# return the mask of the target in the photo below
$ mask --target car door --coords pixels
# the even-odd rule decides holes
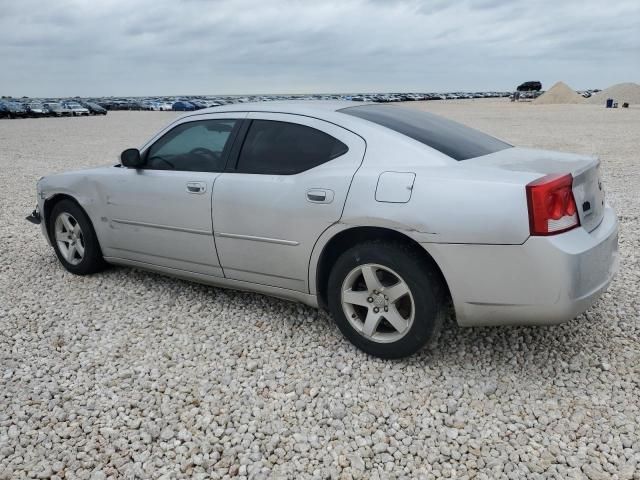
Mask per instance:
[[[193,115],[173,125],[155,139],[141,154],[146,161],[141,169],[118,168],[106,186],[106,204],[109,226],[102,242],[104,255],[143,263],[214,276],[223,276],[216,251],[212,228],[211,199],[214,183],[225,167],[229,151],[245,114]]]
[[[213,197],[213,220],[219,257],[226,277],[235,279],[307,292],[309,260],[313,246],[323,231],[340,219],[352,178],[362,161],[366,144],[361,137],[334,124],[309,117],[289,114],[253,112],[247,115],[248,128],[235,164],[215,181]]]

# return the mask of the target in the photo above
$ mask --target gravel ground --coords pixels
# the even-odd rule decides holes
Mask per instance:
[[[640,280],[638,215],[640,211],[639,109],[613,110],[584,105],[568,106],[466,101],[413,104],[471,125],[521,145],[600,154],[609,199],[620,216],[621,271],[603,298],[586,314],[561,326],[461,329],[449,321],[435,349],[398,362],[368,358],[345,341],[328,316],[313,309],[264,296],[211,288],[126,268],[115,268],[84,279],[65,273],[35,226],[23,221],[34,205],[36,179],[51,172],[114,161],[123,148],[138,144],[175,115],[170,113],[112,112],[104,118],[0,120],[0,478],[256,478],[534,478],[640,479],[640,322],[639,314]]]

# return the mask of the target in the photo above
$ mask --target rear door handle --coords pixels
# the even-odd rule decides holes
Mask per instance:
[[[334,198],[334,191],[327,189],[314,188],[310,189],[306,192],[306,197],[309,202],[316,203],[331,203]]]
[[[202,182],[188,182],[186,185],[186,189],[188,193],[195,194],[201,194],[206,192],[206,183]]]

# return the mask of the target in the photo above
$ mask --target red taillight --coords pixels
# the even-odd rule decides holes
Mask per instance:
[[[572,188],[573,178],[571,174],[562,174],[560,175],[547,175],[528,184],[526,188],[531,235],[551,235],[567,231],[580,225]]]

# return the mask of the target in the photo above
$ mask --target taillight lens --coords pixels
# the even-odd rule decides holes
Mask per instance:
[[[561,175],[547,175],[528,184],[526,188],[531,235],[545,236],[561,233],[572,229],[580,225],[575,200],[572,189],[573,178],[571,174],[563,174]]]

